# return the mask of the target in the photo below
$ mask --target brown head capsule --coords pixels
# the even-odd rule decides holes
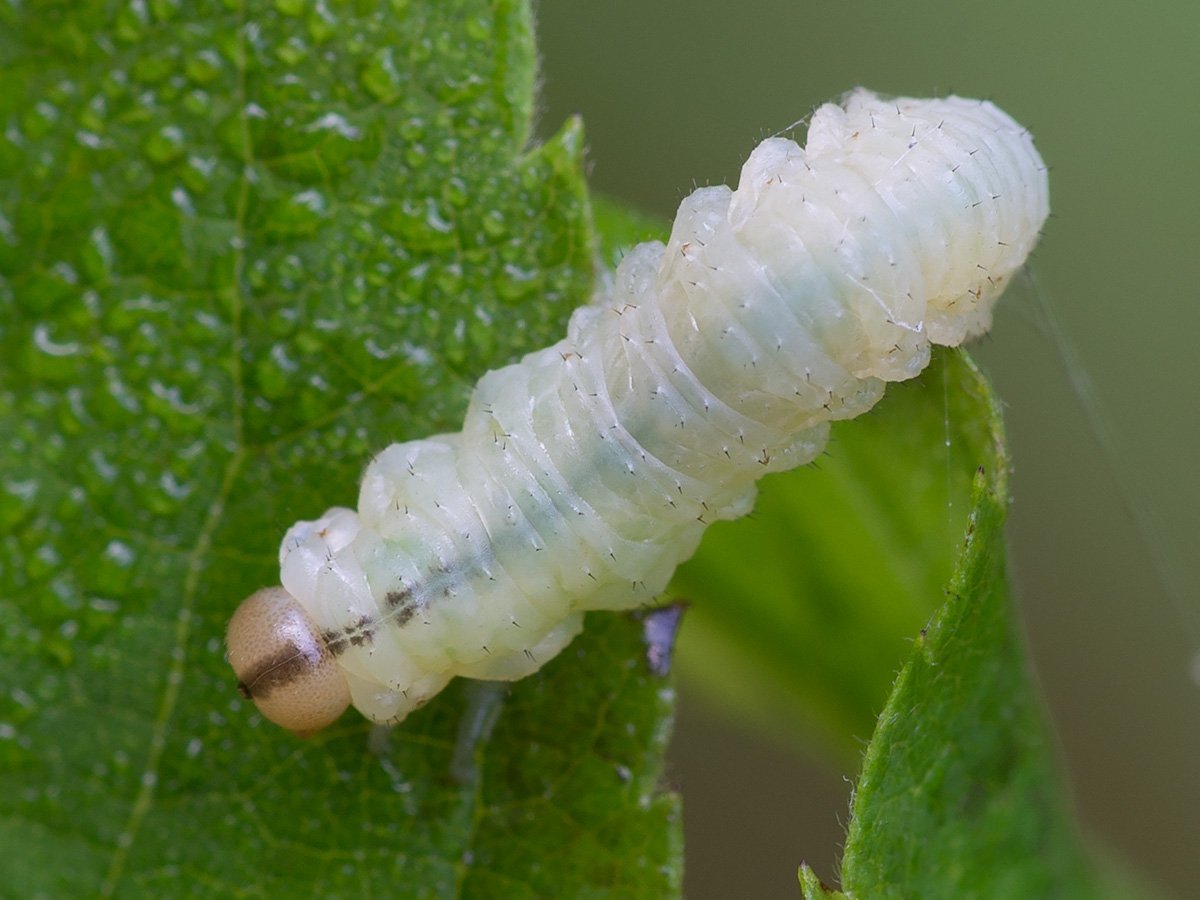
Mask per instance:
[[[332,723],[344,712],[351,702],[350,690],[345,678],[316,625],[292,596],[281,586],[262,588],[243,601],[230,621],[226,638],[228,659],[239,681],[239,692],[253,701],[266,718],[304,737]]]

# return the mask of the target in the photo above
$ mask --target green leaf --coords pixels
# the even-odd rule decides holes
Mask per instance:
[[[885,397],[870,414],[835,425],[827,453],[813,467],[764,478],[755,510],[748,523],[719,523],[710,529],[696,556],[678,571],[672,590],[697,604],[682,634],[678,656],[681,670],[730,709],[788,737],[811,741],[814,734],[847,764],[856,759],[914,636],[941,602],[968,513],[971,478],[979,462],[986,458],[991,435],[976,403],[977,377],[966,358],[956,353],[936,353],[932,364],[917,380],[889,386]]]
[[[0,7],[0,73],[16,89],[0,92],[0,461],[0,834],[7,891],[24,896],[156,895],[661,896],[679,890],[679,835],[676,799],[659,791],[671,696],[642,666],[638,624],[618,616],[593,617],[584,637],[538,676],[515,685],[496,718],[486,699],[458,684],[381,743],[354,717],[304,744],[260,720],[237,695],[222,650],[223,625],[242,596],[277,579],[276,545],[290,522],[354,500],[363,461],[388,442],[457,428],[470,389],[481,372],[555,339],[589,290],[595,244],[582,176],[580,128],[572,122],[548,144],[528,151],[534,70],[530,15],[523,2],[157,2],[120,6],[98,1]]]
[[[1105,884],[1082,847],[1058,780],[1043,712],[1033,688],[1007,589],[1003,527],[1008,505],[1006,457],[998,407],[978,373],[967,372],[962,383],[977,403],[977,421],[990,425],[993,441],[974,478],[970,518],[945,603],[919,637],[882,713],[858,778],[842,867],[842,885],[850,895],[866,897],[1053,897],[1131,896]]]

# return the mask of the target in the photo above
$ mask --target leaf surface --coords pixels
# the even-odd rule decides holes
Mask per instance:
[[[241,597],[278,579],[277,544],[290,522],[354,500],[363,462],[389,442],[457,428],[470,390],[480,373],[561,336],[569,312],[589,295],[594,251],[576,122],[543,146],[527,150],[535,73],[530,14],[523,2],[151,3],[117,7],[103,2],[0,8],[0,72],[24,90],[0,92],[0,357],[0,717],[0,846],[5,847],[5,889],[24,896],[258,895],[405,896],[666,895],[679,885],[678,806],[658,785],[672,706],[668,689],[642,665],[638,623],[603,616],[560,658],[498,699],[459,684],[382,741],[354,716],[305,743],[262,721],[237,694],[222,651],[223,626]]]
[[[972,485],[970,514],[943,606],[920,633],[881,714],[858,777],[842,865],[842,886],[851,896],[868,897],[1114,897],[1139,895],[1129,884],[1119,885],[1096,867],[1074,824],[1055,764],[1052,744],[1008,591],[1003,527],[1008,507],[1008,465],[999,410],[987,384],[971,366],[960,375],[964,395],[976,406],[975,420],[990,433]]]

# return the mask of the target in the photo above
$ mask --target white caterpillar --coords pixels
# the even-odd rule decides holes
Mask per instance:
[[[574,312],[564,341],[481,378],[459,433],[388,446],[366,469],[356,512],[339,507],[290,528],[280,550],[282,587],[262,589],[243,602],[229,626],[227,651],[242,688],[267,718],[303,734],[336,720],[350,703],[377,722],[397,722],[442,689],[452,677],[513,680],[538,670],[579,632],[584,610],[632,608],[652,602],[713,520],[740,517],[752,508],[757,478],[811,462],[824,448],[830,421],[858,416],[879,400],[886,382],[912,378],[927,365],[931,343],[954,345],[989,328],[993,303],[1032,249],[1048,211],[1047,172],[1027,132],[991,103],[959,98],[886,100],[858,89],[840,105],[824,105],[812,116],[806,147],[776,137],[759,144],[744,166],[736,192],[724,186],[699,189],[681,204],[668,245],[642,243],[621,262],[610,293]]]

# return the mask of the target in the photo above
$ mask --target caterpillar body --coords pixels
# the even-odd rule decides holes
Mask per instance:
[[[668,244],[642,243],[624,258],[608,291],[574,313],[564,340],[480,379],[460,432],[389,446],[371,462],[362,481],[357,511],[339,507],[290,528],[280,547],[281,586],[263,589],[245,600],[228,626],[228,655],[243,690],[269,719],[304,734],[335,720],[350,703],[377,722],[398,722],[458,676],[509,681],[532,673],[562,650],[580,630],[584,611],[648,605],[696,547],[707,524],[747,513],[762,475],[808,463],[824,449],[830,421],[858,416],[878,401],[887,382],[913,378],[928,364],[931,343],[954,345],[989,328],[993,303],[1032,249],[1049,209],[1046,170],[1027,132],[991,103],[960,98],[888,100],[861,89],[813,113],[805,147],[778,137],[760,143],[744,165],[737,188],[702,187],[682,202]]]

